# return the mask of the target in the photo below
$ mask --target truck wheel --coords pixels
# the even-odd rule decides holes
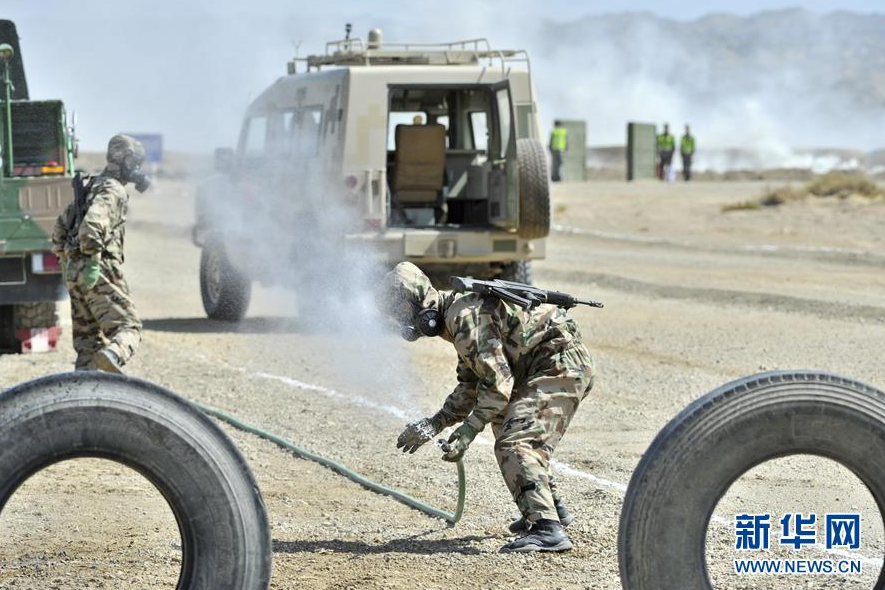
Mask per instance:
[[[39,302],[35,303],[15,304],[13,311],[13,323],[16,329],[28,329],[54,327],[58,325],[58,317],[57,304],[54,302]]]
[[[634,590],[668,589],[711,590],[705,557],[705,537],[713,509],[734,481],[754,466],[777,457],[795,454],[811,454],[835,460],[851,470],[867,485],[881,512],[885,503],[885,393],[855,381],[822,372],[800,371],[780,371],[759,374],[728,383],[690,404],[657,435],[632,475],[621,513],[618,546],[622,587]],[[875,588],[885,587],[884,570]]]
[[[515,261],[503,265],[501,273],[498,278],[504,280],[532,285],[532,270],[530,261]]]
[[[182,545],[182,561],[177,590],[216,589],[265,590],[269,585],[271,570],[271,536],[263,499],[247,463],[231,440],[202,412],[178,396],[158,386],[140,380],[96,372],[57,374],[18,385],[0,396],[0,510],[19,487],[34,473],[56,462],[77,457],[97,457],[117,461],[139,472],[155,485],[167,501],[178,523]]]
[[[13,321],[13,315],[14,305],[0,305],[0,353],[18,352],[19,344],[15,337],[15,329]]]
[[[202,250],[200,264],[200,283],[202,303],[207,316],[212,319],[226,321],[239,321],[246,315],[251,295],[252,283],[250,279],[238,271],[229,261],[222,245],[216,240],[211,242]]]
[[[519,223],[517,234],[524,239],[536,239],[546,237],[550,231],[551,216],[550,209],[550,188],[546,153],[542,143],[536,139],[526,138],[517,139],[517,157],[519,181]]]

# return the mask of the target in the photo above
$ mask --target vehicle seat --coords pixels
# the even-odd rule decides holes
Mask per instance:
[[[437,223],[444,215],[443,192],[446,158],[446,128],[439,124],[415,125],[399,124],[395,130],[395,150],[393,174],[391,184],[393,205],[403,208],[434,208]]]

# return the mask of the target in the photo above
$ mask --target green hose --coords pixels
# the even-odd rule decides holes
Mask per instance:
[[[458,478],[458,496],[456,508],[454,514],[431,506],[397,490],[384,486],[365,477],[349,469],[340,463],[304,449],[285,439],[275,434],[245,423],[234,417],[222,411],[192,401],[193,404],[207,414],[216,418],[236,428],[272,442],[292,452],[301,458],[313,461],[331,469],[360,485],[372,491],[389,496],[404,504],[434,517],[443,519],[453,525],[461,519],[464,508],[466,493],[466,482],[464,465],[460,460],[456,462]]]

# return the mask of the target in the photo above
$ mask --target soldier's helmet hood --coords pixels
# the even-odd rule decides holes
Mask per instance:
[[[413,322],[416,314],[421,310],[430,308],[439,309],[441,301],[440,292],[433,287],[429,278],[415,265],[409,262],[401,262],[385,275],[382,286],[379,303],[379,309],[403,326]]]
[[[136,169],[143,163],[146,155],[144,148],[138,140],[130,136],[123,134],[117,134],[110,139],[107,151],[107,160],[108,164],[114,165],[124,168]]]

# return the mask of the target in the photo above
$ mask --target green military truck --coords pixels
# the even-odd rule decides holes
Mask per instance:
[[[75,144],[72,127],[68,126],[64,104],[58,100],[34,101],[29,96],[18,36],[13,22],[0,19],[0,352],[40,352],[54,349],[60,332],[58,327],[57,302],[65,297],[65,291],[59,262],[50,251],[50,237],[55,219],[73,198],[71,179],[74,168]]]

